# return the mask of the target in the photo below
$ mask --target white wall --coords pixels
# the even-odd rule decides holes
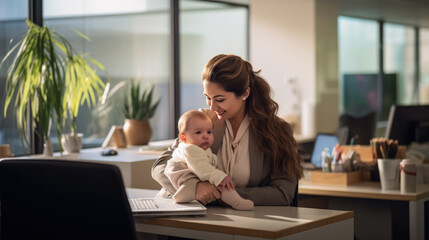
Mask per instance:
[[[291,112],[292,108],[291,104],[294,100],[292,94],[288,91],[291,86],[288,84],[288,80],[292,78],[297,81],[302,100],[300,101],[301,105],[310,104],[314,106],[316,99],[316,53],[315,8],[315,0],[249,0],[250,22],[250,60],[253,64],[255,68],[260,67],[262,70],[261,75],[268,81],[272,88],[274,93],[274,98],[280,107],[278,116],[283,116]],[[303,127],[312,128],[305,124]]]

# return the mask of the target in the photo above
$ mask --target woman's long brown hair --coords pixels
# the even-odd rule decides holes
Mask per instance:
[[[237,96],[242,96],[247,88],[250,87],[250,94],[246,101],[246,112],[250,119],[250,124],[256,133],[258,145],[265,155],[273,159],[274,173],[285,172],[290,176],[296,179],[300,179],[303,175],[302,165],[301,167],[302,158],[299,154],[297,144],[293,136],[293,132],[291,126],[285,121],[277,116],[278,109],[278,105],[271,97],[271,89],[269,85],[263,78],[258,75],[259,71],[253,71],[252,65],[248,62],[237,56],[220,54],[212,58],[206,65],[202,75],[202,79],[211,82],[219,84],[226,92],[232,92]]]

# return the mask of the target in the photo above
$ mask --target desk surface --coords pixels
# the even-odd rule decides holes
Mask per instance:
[[[139,219],[135,219],[135,223],[142,223],[170,227],[180,228],[237,235],[265,238],[278,238],[317,228],[328,224],[353,218],[353,212],[347,211],[324,210],[308,208],[283,207],[273,206],[259,206],[255,207],[254,211],[239,211],[228,208],[210,206],[205,216],[192,218],[188,217],[158,218],[147,220]]]
[[[113,156],[101,156],[102,148],[95,148],[83,149],[78,153],[66,154],[60,155],[60,153],[55,153],[54,157],[58,159],[72,160],[93,162],[116,165],[120,170],[126,187],[144,188],[155,189],[160,189],[161,187],[151,176],[151,168],[153,164],[159,156],[159,154],[147,154],[144,152],[140,152],[140,146],[129,146],[131,147],[117,149],[118,154]]]
[[[174,217],[147,219],[135,217],[136,224],[145,224],[168,227],[218,233],[253,237],[264,238],[280,238],[342,221],[349,220],[354,218],[353,211],[348,211],[326,210],[319,209],[279,206],[256,206],[254,211],[239,211],[229,208],[213,206],[209,206],[205,216],[197,217]],[[133,189],[131,193],[128,188],[127,190],[129,195],[138,196],[140,192],[144,196],[149,196],[144,190],[140,190]],[[149,194],[153,194],[152,190]]]
[[[55,153],[54,156],[61,159],[79,160],[90,161],[116,162],[121,162],[128,163],[137,162],[156,159],[159,157],[159,154],[145,154],[139,153],[140,146],[131,146],[131,147],[116,149],[119,154],[112,156],[101,156],[102,148],[93,148],[83,149],[78,153],[65,154],[61,155],[59,153]]]
[[[314,195],[326,196],[345,197],[363,198],[374,199],[392,200],[407,201],[415,201],[423,199],[429,197],[429,184],[417,184],[417,191],[414,193],[401,193],[400,190],[382,190],[381,187],[380,182],[359,182],[359,183],[347,186],[327,185],[319,184],[315,184],[305,180],[300,180],[299,185],[299,194]]]

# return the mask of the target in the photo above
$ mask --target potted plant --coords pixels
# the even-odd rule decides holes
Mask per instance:
[[[24,137],[27,132],[27,124],[33,124],[36,134],[42,137],[45,144],[44,153],[52,156],[52,145],[50,141],[51,122],[55,122],[55,126],[58,136],[58,145],[62,153],[61,130],[69,115],[73,118],[77,116],[79,106],[85,102],[89,104],[95,101],[95,92],[101,94],[104,84],[87,63],[95,63],[100,68],[105,69],[94,60],[78,55],[66,39],[47,26],[41,27],[26,19],[28,30],[23,39],[13,46],[1,62],[0,68],[8,63],[11,57],[13,61],[7,69],[6,82],[6,90],[5,117],[9,106],[13,100],[16,113],[17,125],[21,132],[21,138],[25,149],[29,146],[28,139]]]
[[[68,56],[65,65],[65,94],[63,100],[63,108],[67,108],[68,117],[64,115],[65,119],[70,119],[71,131],[69,134],[63,134],[61,140],[65,150],[70,153],[79,152],[82,146],[82,134],[77,133],[77,129],[76,120],[79,112],[79,108],[85,103],[90,107],[96,104],[98,100],[97,96],[102,96],[105,85],[100,78],[89,64],[91,63],[100,69],[105,70],[104,66],[94,59],[90,58],[86,55],[80,56],[69,46],[70,50],[66,52],[74,53]]]
[[[160,98],[154,103],[152,104],[154,85],[149,88],[145,89],[140,93],[140,83],[134,83],[134,81],[131,81],[129,91],[124,93],[124,99],[122,108],[125,118],[125,122],[123,128],[128,145],[147,145],[152,136],[152,130],[149,121],[150,118],[152,118],[160,102]]]

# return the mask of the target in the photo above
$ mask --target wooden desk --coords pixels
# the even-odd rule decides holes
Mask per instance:
[[[156,159],[160,156],[154,152],[148,154],[139,153],[139,146],[134,146],[130,147],[117,149],[119,155],[111,156],[102,156],[101,154],[102,148],[95,148],[83,149],[78,153],[60,155],[58,152],[53,155],[57,159],[63,159],[94,162],[110,164],[118,166],[121,172],[125,186],[127,187],[151,189],[161,189],[161,187],[151,176],[151,168]]]
[[[403,194],[398,190],[381,190],[380,182],[361,182],[357,184],[346,186],[329,185],[313,184],[308,181],[300,181],[299,186],[299,206],[315,207],[344,210],[353,210],[355,213],[355,235],[356,239],[367,239],[371,238],[386,239],[393,239],[401,237],[401,234],[410,239],[425,239],[425,234],[427,239],[429,233],[427,229],[429,224],[427,219],[425,219],[425,211],[428,211],[429,201],[429,184],[418,184],[416,193],[407,193]]]
[[[135,220],[137,232],[149,233],[189,238],[208,239],[306,239],[353,239],[353,212],[349,211],[343,211],[277,206],[257,206],[254,211],[238,211],[231,208],[226,208],[214,206],[209,206],[206,215],[201,217],[171,217],[147,219],[136,217]],[[149,196],[153,191],[148,192],[145,190],[131,189],[127,189],[129,197]]]

